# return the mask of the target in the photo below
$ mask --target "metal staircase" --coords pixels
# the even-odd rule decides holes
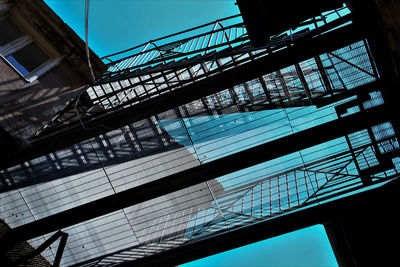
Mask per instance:
[[[76,257],[71,252],[67,262],[79,266],[111,266],[144,261],[183,248],[190,248],[207,239],[238,232],[242,229],[316,207],[398,177],[400,169],[398,140],[392,125],[393,113],[386,119],[387,111],[381,92],[384,87],[369,48],[368,41],[353,22],[353,15],[345,6],[302,21],[296,29],[274,34],[265,45],[253,48],[243,22],[234,16],[151,41],[104,58],[110,62],[106,73],[80,93],[32,138],[30,146],[20,151],[20,157],[5,163],[0,175],[4,184],[15,181],[1,188],[5,195],[14,190],[36,190],[34,196],[42,194],[41,184],[70,192],[75,201],[71,207],[55,194],[49,198],[43,193],[43,205],[58,205],[50,213],[15,228],[9,237],[25,239],[45,234],[59,226],[71,232],[70,250],[82,253],[79,227],[92,229],[98,239],[92,242],[94,258]],[[107,232],[117,231],[108,218],[112,212],[121,215],[114,221],[125,227],[119,234],[129,232],[133,238],[115,237]],[[91,175],[103,183],[105,190],[92,187]],[[103,237],[121,246],[110,249],[102,243]],[[33,200],[29,207],[41,206]]]
[[[157,101],[180,89],[195,90],[194,94],[203,96],[187,105],[190,114],[181,114],[185,117],[216,114],[223,114],[281,108],[314,105],[328,96],[341,93],[347,89],[343,81],[353,84],[355,77],[359,79],[360,74],[367,76],[365,82],[376,80],[377,74],[372,71],[365,45],[357,43],[350,53],[351,58],[345,59],[342,54],[350,54],[347,48],[334,52],[322,53],[295,64],[254,78],[231,87],[218,84],[218,90],[208,88],[202,93],[193,88],[189,89],[191,85],[201,84],[204,80],[211,81],[222,73],[248,65],[286,49],[290,49],[292,45],[324,34],[341,25],[348,25],[351,21],[351,14],[340,16],[347,7],[343,7],[302,23],[298,30],[277,34],[267,45],[260,47],[252,47],[243,23],[237,23],[238,16],[229,17],[185,31],[152,41],[104,58],[109,61],[108,70],[100,79],[80,93],[77,97],[48,124],[41,130],[33,140],[61,128],[67,128],[70,123],[80,121],[83,125],[85,121],[95,122],[97,118],[116,111],[123,111],[149,100]],[[113,62],[112,58],[119,57],[128,53],[134,53]],[[337,78],[327,74],[332,71],[337,73]],[[332,79],[342,79],[342,83],[338,84]],[[181,38],[190,34],[194,36]]]

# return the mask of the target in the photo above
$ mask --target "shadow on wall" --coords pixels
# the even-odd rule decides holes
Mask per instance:
[[[13,189],[51,181],[76,174],[106,167],[149,156],[183,147],[183,146],[170,137],[168,133],[158,128],[152,120],[148,119],[129,125],[125,127],[91,139],[58,151],[15,166],[0,172],[0,192],[8,191]],[[192,161],[196,160],[193,156]]]
[[[84,78],[75,71],[71,71],[72,67],[67,63],[63,61],[49,72],[41,76],[29,84],[7,66],[2,66],[6,63],[0,61],[0,67],[5,73],[0,74],[0,122],[6,130],[15,137],[26,141],[41,127],[46,123],[51,120],[58,111],[63,108],[70,99],[85,86],[86,82]]]

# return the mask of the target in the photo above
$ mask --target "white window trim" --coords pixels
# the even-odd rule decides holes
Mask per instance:
[[[47,51],[28,34],[27,34],[25,30],[18,25],[17,26],[26,34],[22,36],[6,44],[7,45],[0,46],[0,57],[11,67],[15,70],[17,74],[27,82],[31,83],[50,70],[59,64],[63,58],[60,56],[56,57]],[[28,45],[33,42],[41,48],[49,57],[49,59],[31,72],[24,76],[17,68],[5,58],[10,55]],[[0,19],[4,18],[9,17],[7,13],[8,9],[9,8],[7,4],[3,5],[0,0]]]
[[[59,58],[51,59],[47,60],[47,61],[31,72],[27,75],[25,77],[26,80],[31,83],[37,79],[48,71],[56,66],[61,62],[62,58],[63,57],[57,57]]]
[[[32,38],[30,36],[26,35],[24,35],[9,43],[3,46],[0,46],[0,54],[4,55],[2,56],[5,57],[6,57],[17,51],[33,42]]]
[[[0,53],[0,57],[11,67],[12,67],[15,72],[28,83],[32,83],[33,82],[48,71],[50,70],[59,64],[63,58],[64,57],[60,57],[52,59],[47,60],[47,61],[25,76],[12,64],[1,54]]]

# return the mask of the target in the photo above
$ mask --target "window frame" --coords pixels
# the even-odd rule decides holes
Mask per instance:
[[[0,1],[0,20],[8,18],[24,33],[24,35],[0,47],[0,57],[22,78],[27,82],[31,83],[37,79],[42,75],[54,67],[59,64],[62,58],[54,49],[51,49],[51,45],[45,42],[45,40],[37,40],[40,38],[34,38],[40,35],[32,29],[29,29],[22,24],[29,25],[29,23],[25,21],[16,14],[10,10],[5,10],[2,6]],[[49,58],[33,70],[28,73],[29,74],[24,75],[6,58],[14,53],[27,46],[32,43],[33,43],[46,54]]]

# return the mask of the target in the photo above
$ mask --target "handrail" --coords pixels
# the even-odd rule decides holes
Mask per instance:
[[[209,26],[219,21],[219,22],[224,21],[238,17],[242,16],[240,15],[242,14],[238,14],[236,15],[235,15],[227,17],[211,22],[198,26],[185,30],[172,34],[165,36],[152,40],[154,42],[169,38],[175,36],[182,34],[199,29],[204,27]],[[101,59],[107,58],[125,53],[138,48],[142,46],[144,46],[149,42],[145,42],[145,43],[129,48],[119,52],[104,56]]]

